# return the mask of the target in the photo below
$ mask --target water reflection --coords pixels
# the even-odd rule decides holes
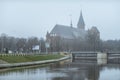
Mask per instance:
[[[94,60],[92,64],[92,61],[88,60],[81,60],[83,61],[77,60],[73,62],[70,62],[70,60],[66,60],[68,61],[57,63],[51,64],[43,67],[39,67],[27,68],[21,69],[11,70],[0,72],[0,80],[17,80],[15,79],[20,80],[120,80],[120,65],[112,64],[97,65],[95,61]]]

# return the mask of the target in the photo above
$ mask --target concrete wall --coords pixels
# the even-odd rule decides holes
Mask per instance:
[[[97,64],[100,65],[107,64],[107,56],[108,58],[107,53],[104,53],[98,52],[97,55]]]

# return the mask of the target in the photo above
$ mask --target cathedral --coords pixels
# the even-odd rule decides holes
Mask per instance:
[[[83,20],[82,12],[81,12],[79,20],[77,26],[77,28],[73,27],[72,24],[72,22],[70,26],[68,26],[57,24],[55,26],[50,33],[50,36],[60,36],[61,38],[68,39],[72,39],[79,38],[84,39],[86,34],[85,27],[84,18]]]
[[[72,23],[72,21],[70,26],[63,25],[57,24],[56,24],[52,30],[51,29],[50,34],[48,31],[46,37],[46,41],[51,45],[49,46],[54,47],[59,46],[56,44],[60,43],[58,44],[60,45],[64,44],[66,42],[73,41],[74,43],[74,40],[78,40],[77,39],[85,41],[86,37],[88,33],[88,31],[95,32],[97,33],[100,38],[100,34],[98,29],[96,28],[98,27],[93,26],[91,29],[87,30],[85,30],[85,24],[84,19],[81,11],[80,15],[77,25],[77,27],[73,27]],[[64,40],[64,43],[63,42]]]

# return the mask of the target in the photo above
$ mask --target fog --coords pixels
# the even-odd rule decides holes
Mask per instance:
[[[80,14],[81,9],[83,14],[83,15],[86,26],[86,30],[92,27],[93,26],[97,26],[97,27],[99,30],[101,35],[101,39],[105,40],[112,39],[120,39],[120,21],[120,15],[119,17],[120,11],[120,1],[118,0],[113,0],[115,1],[109,0],[111,1],[105,0],[96,1],[94,0],[90,1],[86,0],[85,1],[81,0],[82,1],[76,0],[70,0],[72,1],[66,0],[67,1],[63,0],[59,1],[53,0],[49,1],[49,0],[9,0],[1,0],[0,3],[0,35],[1,33],[5,33],[8,35],[18,37],[26,37],[37,36],[38,38],[43,37],[45,38],[46,32],[48,31],[50,32],[55,25],[55,24],[70,25],[70,15],[72,15],[72,18],[73,26],[76,27]]]

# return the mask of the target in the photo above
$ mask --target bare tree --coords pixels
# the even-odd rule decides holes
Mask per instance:
[[[99,32],[96,27],[92,27],[90,31],[89,29],[88,32],[86,39],[87,42],[90,50],[94,51],[98,51],[100,48],[100,36]]]

